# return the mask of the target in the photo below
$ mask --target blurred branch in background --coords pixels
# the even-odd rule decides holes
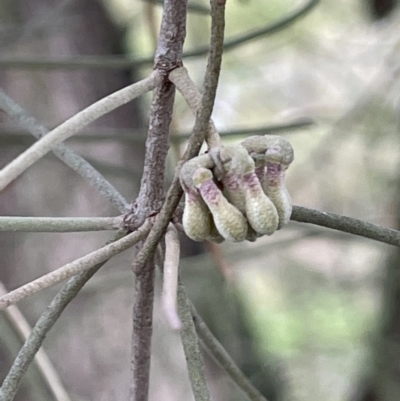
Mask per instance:
[[[144,131],[140,131],[127,129],[98,128],[82,132],[69,139],[71,142],[84,143],[107,141],[125,142],[135,144],[140,144],[144,143],[146,139]],[[295,132],[300,129],[315,126],[315,121],[309,118],[302,118],[287,123],[268,125],[256,127],[252,127],[240,129],[224,130],[219,131],[220,137],[243,137],[251,135],[263,135],[274,134],[280,132],[291,131]],[[30,146],[33,142],[31,136],[20,131],[0,128],[0,140],[3,146]],[[186,132],[180,133],[171,133],[171,142],[178,143],[186,141],[190,138],[191,133]]]
[[[25,59],[14,57],[8,59],[5,57],[0,57],[0,69],[27,69],[32,70],[39,69],[43,70],[58,69],[121,69],[151,65],[153,62],[153,57],[147,57],[129,60],[124,57],[114,56],[105,56],[101,57],[95,56],[81,56],[62,60],[46,59],[44,56],[39,59]],[[267,25],[252,32],[243,34],[234,38],[229,38],[224,41],[224,50],[228,51],[259,38],[274,34],[286,28],[299,19],[306,15],[318,4],[320,0],[309,0],[297,10],[291,13],[274,23]],[[211,48],[207,45],[183,53],[183,58],[205,57]]]

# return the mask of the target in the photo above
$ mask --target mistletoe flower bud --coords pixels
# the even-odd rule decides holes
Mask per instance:
[[[203,156],[200,156],[190,160],[183,165],[181,170],[180,177],[181,185],[185,194],[185,205],[182,220],[183,227],[188,237],[195,241],[203,241],[211,235],[213,230],[213,225],[212,216],[207,206],[204,202],[199,193],[192,180],[193,172],[201,165],[208,165],[212,166],[212,163],[207,155]]]
[[[198,168],[194,173],[192,178],[195,185],[199,191],[204,201],[207,205],[213,217],[215,225],[219,233],[227,240],[238,242],[245,240],[247,233],[247,221],[240,211],[226,199],[214,181],[211,171],[205,168]]]
[[[289,222],[292,211],[292,204],[291,199],[285,184],[285,172],[288,167],[287,161],[288,159],[287,154],[285,154],[285,150],[277,146],[272,146],[265,152],[266,162],[266,171],[264,189],[266,193],[270,198],[274,204],[278,212],[279,218],[279,224],[278,229]]]

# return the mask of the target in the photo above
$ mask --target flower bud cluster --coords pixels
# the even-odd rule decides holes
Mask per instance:
[[[285,185],[285,172],[293,160],[293,150],[289,142],[283,137],[271,135],[249,137],[240,144],[232,146],[220,146],[213,148],[207,153],[194,158],[185,163],[182,168],[180,177],[182,187],[185,193],[185,204],[182,223],[186,234],[195,241],[211,240],[218,243],[227,240],[237,242],[246,240],[254,241],[259,237],[265,235],[271,235],[289,221],[292,209],[291,199]]]

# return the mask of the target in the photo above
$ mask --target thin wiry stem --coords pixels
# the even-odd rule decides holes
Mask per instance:
[[[87,125],[96,120],[105,114],[125,104],[139,96],[153,89],[162,82],[162,75],[155,71],[148,78],[122,89],[100,100],[78,113],[43,137],[0,171],[0,192],[4,188],[33,164],[49,152],[51,148],[70,137]]]
[[[0,69],[27,69],[31,70],[38,69],[48,70],[57,69],[124,69],[149,65],[153,64],[153,57],[148,57],[133,59],[128,59],[124,57],[112,56],[105,57],[93,56],[80,57],[82,56],[63,60],[55,59],[32,58],[28,59],[11,57],[13,58],[2,57],[0,60]],[[224,49],[226,51],[232,50],[253,40],[275,34],[286,28],[308,14],[321,0],[309,0],[296,10],[290,13],[277,21],[260,28],[249,33],[242,34],[232,38],[228,38],[225,42]],[[209,50],[209,46],[199,46],[198,48],[188,51],[183,54],[183,58],[192,58],[201,57],[207,54]]]
[[[190,302],[187,297],[185,289],[181,279],[178,280],[178,310],[182,323],[182,328],[180,332],[181,337],[187,363],[189,376],[195,401],[209,401],[211,400],[206,378],[204,364],[200,350],[198,339],[190,308]]]
[[[73,232],[90,231],[113,230],[122,229],[123,217],[106,217],[100,218],[96,217],[84,218],[76,218],[68,217],[60,218],[40,217],[0,216],[0,232]]]
[[[54,397],[55,401],[71,401],[71,400],[57,372],[51,361],[44,350],[40,348],[37,353],[34,360],[37,366],[38,370]],[[25,342],[31,333],[31,328],[28,322],[17,306],[13,305],[5,310],[5,315],[15,329],[18,336]],[[2,282],[0,282],[0,295],[6,294],[7,292]]]
[[[233,381],[248,397],[252,401],[267,401],[263,395],[259,391],[242,372],[225,349],[214,336],[193,305],[191,305],[191,314],[193,317],[194,324],[199,337],[206,349],[216,361],[226,372]]]
[[[73,170],[83,177],[88,183],[98,190],[100,194],[110,201],[121,213],[126,213],[129,209],[129,205],[122,195],[116,190],[112,184],[84,159],[78,154],[63,144],[59,144],[51,150],[61,160]],[[0,88],[0,108],[7,114],[10,119],[32,134],[37,140],[41,138],[51,131],[41,124],[23,108],[11,98]]]
[[[179,235],[177,230],[172,223],[168,227],[165,237],[165,258],[163,270],[163,280],[162,303],[163,309],[168,323],[173,330],[178,330],[181,328],[181,324],[177,310],[177,296],[178,278],[180,254],[180,248]]]
[[[371,239],[394,246],[400,247],[400,231],[388,228],[353,218],[332,213],[324,212],[299,206],[293,206],[291,220],[299,222],[312,224],[337,230]]]
[[[0,297],[0,310],[18,302],[42,290],[60,282],[109,259],[134,245],[143,239],[149,231],[151,224],[147,221],[143,226],[136,231],[124,237],[82,257],[59,268],[8,293]]]
[[[196,115],[199,111],[201,107],[201,101],[202,97],[200,93],[195,84],[190,77],[186,68],[185,67],[181,67],[174,70],[169,74],[169,78],[171,82],[173,82],[188,104],[193,113]],[[209,125],[206,136],[206,141],[209,149],[220,145],[220,137],[218,132],[212,120],[210,120]]]

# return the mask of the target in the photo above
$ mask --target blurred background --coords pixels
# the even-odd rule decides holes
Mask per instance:
[[[304,0],[228,0],[226,39],[231,42],[255,31],[254,39],[230,47],[225,54],[213,117],[227,144],[242,140],[246,132],[279,133],[291,139],[296,158],[287,173],[287,183],[294,204],[342,214],[399,229],[399,164],[400,14],[396,0],[351,0],[323,1],[295,23],[271,36],[266,28],[304,6]],[[292,223],[272,236],[253,243],[212,245],[191,242],[182,236],[181,269],[189,294],[213,332],[269,401],[400,401],[400,252],[390,246],[306,224]],[[0,5],[0,87],[50,129],[102,97],[146,76],[151,70],[162,8],[156,0],[29,0],[1,0]],[[128,399],[133,276],[129,268],[134,254],[132,249],[113,259],[91,280],[67,308],[43,345],[71,401]],[[137,196],[141,176],[150,94],[105,116],[66,142],[102,172],[130,202]],[[1,215],[46,216],[113,216],[119,214],[96,191],[55,157],[48,154],[1,194],[0,211]],[[10,290],[102,246],[111,236],[105,233],[47,234],[0,233],[0,281]],[[157,278],[150,400],[192,400],[179,334],[170,330],[159,307],[160,277]],[[185,50],[193,54],[183,61],[200,88],[205,68],[204,46],[209,42],[208,2],[198,0],[190,5]],[[0,166],[5,165],[35,140],[0,112]],[[170,179],[194,119],[182,98],[177,94],[168,166]],[[0,381],[5,376],[22,343],[17,328],[5,312],[0,312]],[[35,365],[31,366],[16,399],[21,400],[58,400]],[[243,400],[243,396],[211,358],[205,357],[214,400]],[[61,286],[45,290],[18,305],[32,326]],[[113,60],[132,60],[121,67],[109,67]]]

